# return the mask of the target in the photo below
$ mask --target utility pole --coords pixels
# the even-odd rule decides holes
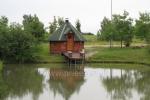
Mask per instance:
[[[110,35],[110,48],[112,48],[112,40],[114,40],[112,39],[114,37],[112,36],[112,31]],[[111,22],[112,22],[112,0],[111,0]],[[113,29],[111,28],[111,29]],[[112,27],[112,26],[111,27]]]
[[[112,19],[112,0],[111,1],[111,21]]]

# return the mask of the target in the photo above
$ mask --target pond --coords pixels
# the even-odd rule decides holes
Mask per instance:
[[[93,67],[90,65],[86,65],[84,69],[82,70],[75,70],[67,69],[64,67],[52,67],[55,65],[42,64],[44,65],[6,65],[3,70],[3,74],[2,76],[5,84],[8,88],[7,95],[3,96],[3,100],[150,100],[150,77],[149,79],[150,73],[150,69],[145,67],[142,69],[146,68],[146,70],[140,70],[135,68],[131,69],[123,69],[108,67],[103,67],[103,65],[97,67]],[[60,66],[62,65],[57,65]]]

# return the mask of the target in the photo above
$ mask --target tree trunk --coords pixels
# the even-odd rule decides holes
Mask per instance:
[[[112,40],[110,38],[110,48],[112,48]]]
[[[114,40],[110,39],[109,43],[110,41],[110,48],[112,48],[112,41]]]
[[[121,47],[122,49],[122,44],[123,42],[121,38],[121,40]]]

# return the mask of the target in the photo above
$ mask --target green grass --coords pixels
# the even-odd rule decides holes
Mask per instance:
[[[2,69],[2,62],[0,60],[0,73]]]
[[[97,40],[97,39],[96,35],[83,35],[83,36],[86,40],[87,41],[93,41]]]
[[[36,62],[43,63],[52,63],[57,62],[55,63],[59,62],[63,62],[64,60],[64,58],[60,55],[58,55],[50,54],[49,49],[49,44],[47,43],[43,43],[39,46],[40,48],[40,49],[38,53],[37,52],[37,56],[40,58],[36,60],[38,61]]]
[[[95,35],[83,35],[86,40],[85,44],[86,46],[90,46],[93,45],[91,46],[100,45],[109,45],[109,41],[107,41],[97,40],[97,36]],[[132,46],[136,46],[136,45],[140,46],[144,44],[146,44],[144,40],[139,39],[135,38],[133,38],[131,45]],[[120,41],[113,41],[112,44],[115,45],[120,45]]]
[[[83,35],[86,40],[85,45],[98,45],[102,44],[105,45],[109,43],[106,41],[101,41],[97,40],[97,36],[95,35]]]
[[[120,62],[118,61],[123,62],[132,62],[143,63],[150,64],[150,53],[149,55],[146,48],[95,48],[94,47],[93,52],[94,50],[98,52],[90,58],[89,57],[88,61],[116,61]]]

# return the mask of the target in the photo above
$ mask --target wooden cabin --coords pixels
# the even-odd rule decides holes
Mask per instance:
[[[83,50],[84,48],[84,42],[85,40],[81,33],[75,28],[74,27],[69,21],[70,20],[66,20],[64,24],[53,33],[49,38],[50,53],[55,54],[61,54],[61,53],[69,51],[74,52],[79,52]]]

